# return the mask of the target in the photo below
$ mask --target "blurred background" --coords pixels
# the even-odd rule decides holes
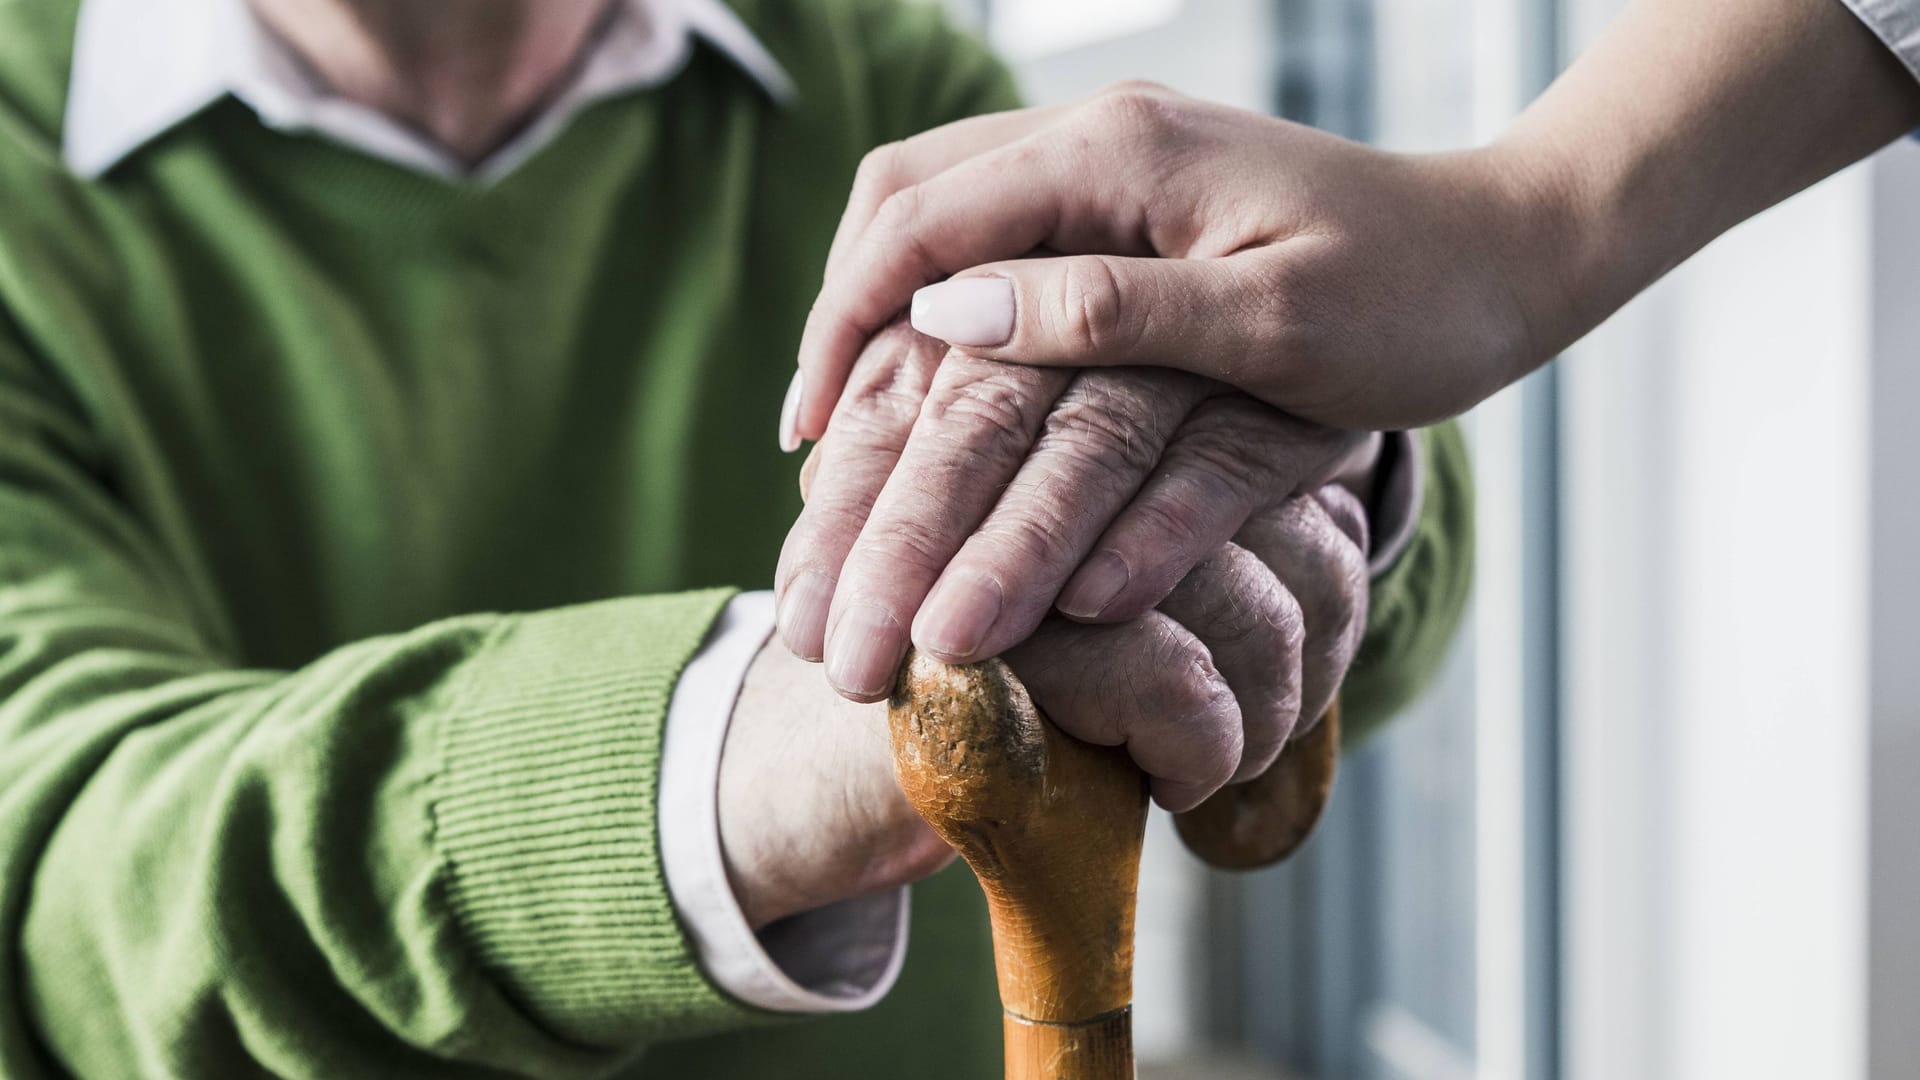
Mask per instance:
[[[1143,879],[1137,1009],[1144,1076],[1372,1080],[1740,1080],[1920,1077],[1920,585],[1920,316],[1920,145],[1899,145],[1729,234],[1547,369],[1471,416],[1480,494],[1479,576],[1473,614],[1437,691],[1345,763],[1333,809],[1303,857],[1275,871],[1233,878],[1203,871],[1156,820]],[[1621,0],[945,0],[1015,63],[1031,101],[1048,103],[1136,76],[1402,150],[1459,148],[1491,137],[1614,15]]]

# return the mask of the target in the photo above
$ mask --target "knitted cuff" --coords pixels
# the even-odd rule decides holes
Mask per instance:
[[[557,1037],[588,1046],[617,1048],[666,1032],[687,1036],[744,1015],[705,980],[673,915],[659,860],[656,800],[664,719],[679,675],[731,595],[726,589],[676,595],[626,599],[511,618],[470,663],[441,736],[441,765],[434,814],[436,845],[450,872],[451,906],[484,967],[516,1002]]]

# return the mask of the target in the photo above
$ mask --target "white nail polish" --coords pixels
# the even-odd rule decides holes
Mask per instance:
[[[910,319],[913,327],[920,332],[958,346],[987,347],[1003,345],[1012,336],[1015,318],[1013,288],[1010,279],[996,277],[954,279],[921,288],[913,296]]]
[[[798,413],[803,390],[803,373],[797,370],[788,389],[783,403],[779,424],[779,445],[782,453],[791,453],[800,448],[802,441],[797,429]]]

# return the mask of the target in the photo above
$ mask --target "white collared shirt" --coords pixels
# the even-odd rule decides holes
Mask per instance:
[[[83,176],[99,176],[137,149],[229,94],[277,130],[312,131],[374,156],[433,175],[487,181],[503,177],[551,142],[582,109],[605,98],[669,82],[684,66],[698,41],[728,57],[779,102],[795,94],[788,74],[721,0],[619,0],[568,85],[516,136],[471,170],[424,135],[372,108],[334,96],[286,46],[260,23],[243,0],[85,0],[79,13],[62,152],[69,167]]]
[[[243,102],[273,129],[314,133],[383,160],[433,175],[484,183],[507,175],[547,146],[585,107],[608,97],[666,83],[678,74],[699,42],[720,51],[780,102],[795,93],[785,71],[721,0],[618,0],[571,82],[520,133],[471,170],[426,136],[372,109],[334,96],[282,42],[259,23],[243,0],[85,0],[79,14],[62,155],[73,172],[94,178],[226,95]],[[718,769],[733,706],[751,660],[774,628],[771,593],[744,594],[730,604],[677,685],[668,712],[663,742],[659,820],[663,873],[675,910],[708,977],[727,994],[752,1005],[787,1012],[841,1012],[868,1007],[892,988],[905,955],[907,890],[849,901],[789,919],[758,935],[750,928],[728,881],[718,826]]]

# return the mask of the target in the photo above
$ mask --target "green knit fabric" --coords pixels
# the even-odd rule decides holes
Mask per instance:
[[[1474,503],[1470,464],[1461,425],[1449,423],[1418,432],[1425,492],[1412,540],[1371,590],[1368,631],[1342,689],[1344,740],[1350,747],[1371,738],[1391,716],[1411,703],[1437,674],[1470,597],[1474,563],[1473,539]]]
[[[655,823],[661,728],[676,680],[735,587],[764,587],[797,504],[796,460],[776,454],[772,432],[796,343],[855,164],[872,145],[1014,100],[1004,69],[928,9],[872,0],[737,5],[798,84],[798,102],[782,108],[727,60],[702,49],[669,85],[595,105],[523,168],[492,187],[442,183],[309,136],[271,132],[235,101],[217,103],[93,182],[66,173],[58,152],[76,0],[0,4],[0,1077],[825,1077],[994,1075],[999,1023],[981,901],[963,870],[916,887],[909,965],[895,994],[863,1015],[779,1024],[726,998],[701,975],[664,892]],[[1468,533],[1457,441],[1439,441],[1416,549],[1383,587],[1354,701],[1402,701],[1431,669],[1457,611]]]

